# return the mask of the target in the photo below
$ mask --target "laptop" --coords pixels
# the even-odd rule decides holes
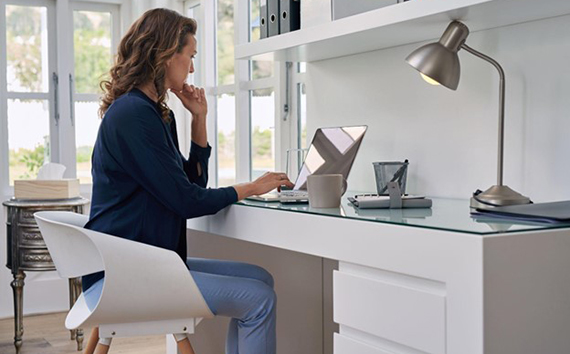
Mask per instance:
[[[295,182],[293,189],[279,192],[272,192],[257,196],[248,197],[247,199],[268,202],[297,203],[308,203],[307,180],[308,176],[314,174],[342,174],[345,179],[347,179],[360,146],[365,133],[368,127],[363,125],[361,126],[333,127],[321,128],[317,129],[313,138],[302,166]]]

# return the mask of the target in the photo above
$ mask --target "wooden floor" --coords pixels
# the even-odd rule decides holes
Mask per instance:
[[[76,350],[76,342],[70,340],[70,332],[64,328],[64,323],[66,312],[46,315],[30,316],[24,317],[24,329],[23,344],[21,354],[79,354],[80,352]],[[162,354],[166,353],[165,335],[128,338],[118,338],[114,339],[110,349],[109,354]],[[14,330],[14,323],[13,319],[0,320],[0,354],[15,354],[15,348],[13,344]],[[86,329],[84,344],[86,344],[90,329]]]

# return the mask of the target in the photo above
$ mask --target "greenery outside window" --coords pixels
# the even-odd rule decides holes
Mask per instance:
[[[38,170],[45,162],[50,160],[50,121],[53,121],[53,100],[50,87],[51,73],[54,65],[52,44],[55,37],[53,24],[54,14],[53,3],[46,1],[45,4],[36,2],[32,5],[23,1],[17,5],[0,3],[0,9],[5,20],[0,31],[3,37],[0,41],[0,45],[5,47],[4,57],[0,59],[3,72],[0,91],[0,96],[6,108],[5,112],[0,112],[0,117],[7,120],[7,148],[8,166],[2,166],[3,171],[7,171],[8,186],[12,186],[15,179],[26,179],[35,178]]]
[[[70,77],[73,94],[72,117],[75,130],[76,160],[76,172],[81,184],[92,184],[91,167],[91,158],[101,120],[98,113],[102,91],[100,87],[100,82],[108,77],[108,73],[112,65],[118,34],[118,8],[112,5],[106,6],[99,4],[82,4],[76,3],[72,12],[73,21],[74,77]]]

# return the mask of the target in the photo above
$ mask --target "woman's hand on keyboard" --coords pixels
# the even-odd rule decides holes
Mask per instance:
[[[259,195],[264,194],[273,190],[277,188],[279,191],[281,186],[285,186],[292,188],[294,185],[289,179],[285,173],[277,172],[266,172],[266,173],[254,181],[253,182],[241,184],[234,186],[238,195],[238,200],[241,200],[250,196],[255,195]]]

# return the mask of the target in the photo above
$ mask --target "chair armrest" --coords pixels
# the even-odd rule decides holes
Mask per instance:
[[[71,223],[82,226],[86,223],[87,217],[82,215],[69,212],[55,211],[43,211],[34,213],[34,217],[54,263],[57,271],[60,276],[64,278],[73,278],[103,270],[103,262],[99,252],[92,241],[82,232],[83,228],[70,225],[66,223]]]

